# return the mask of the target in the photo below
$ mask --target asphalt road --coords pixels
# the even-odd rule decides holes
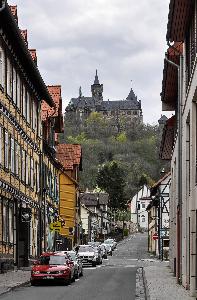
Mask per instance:
[[[130,237],[118,244],[117,249],[113,252],[113,256],[104,261],[102,265],[95,268],[84,268],[84,276],[69,286],[55,285],[54,286],[48,285],[32,287],[29,285],[13,291],[0,297],[3,300],[21,300],[25,299],[32,300],[62,300],[66,299],[73,300],[135,300],[136,272],[137,268],[140,264],[142,259],[148,259],[148,255],[146,253],[147,249],[147,234],[142,234],[138,234]]]

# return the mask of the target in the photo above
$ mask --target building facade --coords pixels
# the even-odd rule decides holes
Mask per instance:
[[[5,268],[9,268],[14,265],[19,266],[23,266],[28,265],[30,258],[36,256],[40,253],[41,245],[41,237],[40,210],[41,206],[40,165],[42,146],[41,107],[41,101],[44,99],[51,106],[55,105],[42,79],[29,50],[25,35],[18,27],[17,20],[17,12],[16,7],[9,7],[6,1],[0,1],[0,111],[0,207],[0,222],[2,230],[0,233],[0,261],[4,263]]]
[[[147,207],[151,199],[150,196],[150,189],[148,186],[144,185],[134,196],[131,200],[129,207],[130,207],[131,218],[131,222],[133,223],[136,228],[136,230],[142,229],[144,230],[148,230],[148,214],[146,210]]]
[[[190,291],[191,296],[197,296],[197,200],[197,190],[196,185],[197,171],[196,167],[197,147],[197,128],[196,124],[197,116],[197,108],[196,104],[197,94],[197,71],[196,64],[197,44],[196,33],[197,27],[196,23],[197,13],[197,1],[193,0],[189,1],[183,0],[179,0],[175,1],[171,0],[169,8],[169,17],[167,29],[167,41],[169,47],[166,56],[164,66],[162,90],[162,102],[163,110],[175,111],[175,116],[167,121],[162,141],[161,154],[162,159],[171,159],[171,176],[170,201],[170,264],[178,282]]]

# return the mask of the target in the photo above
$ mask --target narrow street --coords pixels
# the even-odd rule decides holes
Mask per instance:
[[[142,234],[138,233],[138,234],[131,236],[118,244],[117,249],[113,252],[113,256],[103,261],[102,265],[95,268],[84,268],[84,277],[77,280],[69,286],[61,286],[63,285],[53,286],[49,285],[32,287],[30,285],[20,288],[2,296],[1,299],[6,300],[21,300],[25,299],[32,300],[42,299],[53,300],[67,299],[74,300],[117,300],[135,300],[136,274],[137,267],[141,265],[141,260],[148,258],[147,251],[147,234]]]

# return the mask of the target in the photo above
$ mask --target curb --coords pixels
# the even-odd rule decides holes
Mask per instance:
[[[10,287],[6,289],[5,287],[6,290],[2,292],[0,292],[0,297],[5,294],[10,292],[18,288],[25,286],[30,283],[30,280],[23,282],[11,287]]]
[[[145,295],[145,300],[150,300],[150,296],[148,287],[146,277],[144,268],[142,268],[142,273],[144,285]]]

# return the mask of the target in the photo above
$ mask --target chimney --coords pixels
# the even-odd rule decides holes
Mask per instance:
[[[27,33],[27,32],[26,28],[25,30],[20,30],[22,36],[25,42],[27,47],[28,47]]]
[[[17,6],[16,5],[14,6],[10,6],[12,5],[9,6],[12,14],[17,24],[18,24],[18,20],[17,11]]]
[[[36,49],[29,49],[29,51],[33,60],[37,67],[37,56]]]

